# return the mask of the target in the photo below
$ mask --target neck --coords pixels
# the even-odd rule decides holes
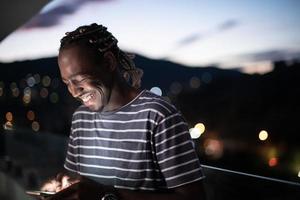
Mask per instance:
[[[109,102],[102,111],[112,111],[117,109],[125,105],[135,98],[139,93],[141,89],[137,89],[130,86],[124,81],[119,79],[116,80],[118,81],[115,81],[111,89],[111,92]]]

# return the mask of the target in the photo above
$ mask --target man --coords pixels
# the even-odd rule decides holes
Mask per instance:
[[[139,90],[142,71],[135,66],[130,56],[118,48],[116,38],[101,25],[93,24],[87,26],[82,26],[69,33],[61,40],[61,46],[59,51],[58,62],[62,79],[72,96],[80,100],[83,105],[78,108],[73,115],[71,131],[66,160],[64,167],[69,171],[79,175],[78,179],[71,181],[67,175],[60,177],[53,190],[58,191],[51,199],[86,199],[90,200],[97,199],[157,199],[204,199],[204,192],[202,182],[203,176],[198,158],[193,147],[186,123],[176,108],[158,96],[146,90]],[[48,183],[43,189],[51,190]]]

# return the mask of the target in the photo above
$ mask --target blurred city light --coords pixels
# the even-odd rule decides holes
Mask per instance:
[[[201,135],[201,133],[199,129],[195,128],[190,128],[189,131],[192,139],[196,139],[200,137]]]
[[[28,86],[31,87],[33,87],[34,86],[36,82],[34,77],[30,76],[31,77],[27,78],[27,82],[26,80]]]
[[[10,89],[12,90],[17,87],[17,84],[14,82],[13,81],[10,85]]]
[[[57,103],[59,101],[59,97],[57,93],[55,92],[54,92],[50,94],[50,102],[53,103]]]
[[[40,91],[40,96],[43,98],[47,98],[48,94],[48,89],[46,88],[42,88]]]
[[[24,90],[24,95],[31,95],[31,88],[30,87],[26,87]]]
[[[13,114],[11,112],[7,112],[5,116],[6,116],[6,120],[11,122],[12,120],[13,122]]]
[[[44,76],[42,79],[42,83],[44,87],[46,87],[50,86],[51,82],[51,78],[48,76]]]
[[[38,74],[36,74],[32,77],[34,77],[35,81],[36,84],[40,83],[40,75]]]
[[[14,97],[18,97],[20,93],[19,89],[18,88],[14,88],[12,91],[13,98]]]
[[[29,104],[31,101],[31,96],[27,94],[26,93],[23,97],[23,100],[24,104]]]
[[[190,87],[196,89],[200,87],[200,79],[197,77],[192,77],[190,80],[189,85],[190,83]]]
[[[32,122],[32,129],[37,132],[38,130],[39,132],[40,127],[39,123],[37,121],[33,121],[35,122]]]
[[[8,130],[13,130],[13,126],[12,122],[8,121],[3,125],[3,129]]]
[[[205,130],[205,125],[202,123],[197,123],[194,128],[198,129],[200,132],[200,134],[203,134]]]
[[[300,178],[300,170],[298,173],[298,177]]]
[[[162,96],[162,90],[158,87],[152,87],[150,90],[150,91],[159,96]]]
[[[178,82],[173,82],[170,86],[170,92],[174,94],[174,95],[178,95],[182,90],[183,89],[182,85]]]
[[[259,133],[259,138],[261,141],[265,141],[268,137],[268,132],[264,130],[261,130]]]
[[[55,89],[59,87],[59,79],[57,78],[53,78],[51,82],[51,86],[54,90]]]
[[[3,93],[3,89],[4,88],[0,87],[0,96],[3,96],[4,91]]]
[[[270,167],[273,167],[277,165],[278,163],[278,158],[274,157],[272,157],[269,161],[268,163]]]
[[[35,118],[35,113],[31,110],[30,109],[27,113],[27,119],[31,121],[33,121]]]
[[[212,81],[212,75],[208,72],[206,72],[202,74],[201,79],[203,82],[208,84],[209,83]]]
[[[205,154],[212,157],[213,159],[217,159],[221,157],[223,154],[223,143],[220,141],[216,139],[206,139],[204,143]]]

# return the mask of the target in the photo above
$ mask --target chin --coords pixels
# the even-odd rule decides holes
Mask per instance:
[[[87,107],[92,111],[102,111],[103,110],[103,106],[93,105]]]

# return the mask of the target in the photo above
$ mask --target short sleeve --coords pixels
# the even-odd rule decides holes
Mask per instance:
[[[154,134],[155,146],[156,154],[158,165],[164,177],[166,184],[167,188],[173,188],[203,179],[204,177],[198,157],[194,148],[193,142],[191,138],[189,133],[187,124],[180,113],[176,112],[168,115],[164,119],[160,121]]]
[[[75,143],[74,142],[74,138],[75,140],[72,129],[71,127],[71,133],[70,133],[68,145],[67,150],[64,166],[64,168],[72,172],[77,172],[77,161],[76,156],[75,156],[77,152],[76,151],[77,147]]]

